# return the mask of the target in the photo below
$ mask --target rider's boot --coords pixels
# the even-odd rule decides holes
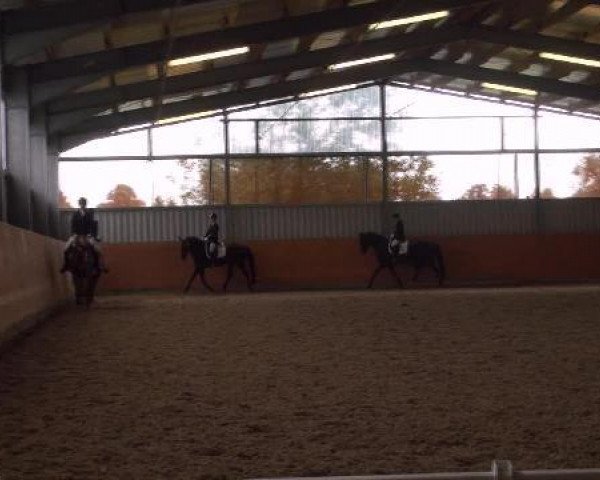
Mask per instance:
[[[108,271],[109,271],[104,262],[104,258],[102,254],[98,251],[94,249],[96,267],[100,272],[104,273],[108,273]]]
[[[68,251],[65,251],[63,255],[63,264],[60,270],[60,272],[61,274],[67,272],[68,270],[68,260],[67,255],[68,257]]]
[[[103,255],[102,254],[98,254],[98,266],[101,272],[106,273],[110,272],[109,271],[105,264]]]

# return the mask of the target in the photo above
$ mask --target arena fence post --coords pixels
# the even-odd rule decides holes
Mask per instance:
[[[507,460],[494,460],[492,463],[492,468],[493,480],[513,480],[513,470],[512,463]]]

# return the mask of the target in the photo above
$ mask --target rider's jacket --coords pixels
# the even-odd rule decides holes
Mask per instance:
[[[396,223],[395,229],[393,233],[393,237],[400,242],[404,242],[405,240],[404,226],[403,221],[399,219]]]
[[[205,237],[208,242],[214,243],[218,243],[219,232],[219,228],[217,223],[210,225],[206,233]]]
[[[82,210],[77,210],[73,215],[71,221],[71,233],[74,235],[86,235],[95,236],[95,223],[93,213],[93,211],[85,209],[82,214]]]

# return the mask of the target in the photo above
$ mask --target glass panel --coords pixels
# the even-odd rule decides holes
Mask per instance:
[[[466,116],[485,115],[499,116],[508,115],[531,115],[531,109],[517,106],[467,98],[445,94],[392,86],[387,86],[386,91],[387,116],[425,116],[429,117],[452,116],[457,114]]]
[[[533,149],[535,146],[535,141],[534,122],[533,118],[511,118],[509,117],[504,119],[504,141],[506,149]]]
[[[314,121],[265,121],[260,123],[260,153],[336,152],[369,151],[379,151],[381,147],[380,138],[380,122],[376,120],[339,121],[318,120]]]
[[[149,167],[152,172],[152,206],[174,206],[183,204],[182,196],[187,190],[188,183],[186,177],[185,160],[161,160],[149,163]]]
[[[497,118],[479,118],[475,119],[424,119],[388,120],[388,149],[392,151],[415,150],[489,150],[500,149],[500,124]]]
[[[391,157],[389,166],[390,174],[389,187],[390,199],[395,201],[481,199],[528,198],[534,193],[533,155],[505,155],[480,155],[458,156],[454,155],[419,157]]]
[[[580,117],[548,113],[544,113],[540,115],[539,124],[540,148],[546,149],[559,148],[596,148],[600,147],[600,121]]]
[[[564,198],[575,196],[582,197],[600,197],[600,154],[566,153],[559,154],[546,154],[540,155],[540,186],[543,196],[549,197]]]
[[[236,121],[229,123],[230,151],[232,154],[255,153],[256,149],[255,122],[249,121]]]
[[[181,200],[184,205],[194,205],[225,204],[225,163],[223,159],[187,159],[178,161],[184,171],[181,187]]]
[[[368,187],[367,185],[368,196],[367,201],[372,202],[378,202],[382,200],[383,183],[382,170],[382,158],[372,158],[368,160]]]
[[[147,206],[152,203],[152,171],[147,161],[135,161],[117,160],[119,161],[79,162],[59,162],[59,186],[64,195],[71,206],[76,206],[79,197],[87,197],[89,207],[132,207]]]
[[[268,118],[272,119],[285,118],[291,119],[296,118],[350,117],[366,117],[379,116],[379,88],[372,86],[343,92],[274,105],[261,107],[257,109],[231,113],[230,118]]]
[[[366,165],[362,158],[344,157],[323,157],[297,158],[288,158],[235,160],[231,162],[231,199],[233,204],[282,204],[289,205],[331,203],[359,203],[365,201],[366,185]]]
[[[124,156],[148,156],[148,135],[146,130],[139,131],[122,134],[96,139],[85,143],[62,153],[60,157],[102,157],[109,156],[113,157]]]
[[[206,119],[192,121],[176,124],[153,128],[152,133],[153,154],[160,156],[195,154],[220,154],[224,153],[224,137],[223,124],[220,117],[215,117]]]

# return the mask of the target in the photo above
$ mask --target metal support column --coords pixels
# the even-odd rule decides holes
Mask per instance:
[[[46,128],[46,116],[44,110],[39,108],[31,111],[30,118],[31,122],[30,127],[30,163],[31,175],[30,179],[32,228],[35,232],[46,235],[49,234],[49,206],[50,202],[49,181],[49,169],[48,144]]]
[[[260,120],[256,120],[254,121],[255,135],[255,154],[259,155],[260,151]]]
[[[225,184],[224,189],[225,196],[224,200],[225,206],[225,233],[229,242],[235,238],[234,225],[232,217],[232,211],[230,207],[230,131],[229,133],[230,124],[228,115],[225,111],[223,115],[224,133],[224,180]]]
[[[514,175],[514,190],[515,196],[516,198],[520,198],[520,192],[519,171],[519,156],[516,152],[514,155],[514,165],[513,169]]]
[[[8,222],[7,197],[7,176],[6,178],[7,162],[6,133],[6,123],[7,121],[4,95],[3,72],[3,62],[4,56],[1,39],[3,35],[2,30],[2,14],[0,11],[0,221],[4,222]]]
[[[8,221],[15,226],[31,230],[32,222],[31,173],[30,140],[30,115],[28,85],[27,75],[22,71],[15,71],[8,79],[5,89],[6,95],[6,141],[8,174],[9,176],[7,197],[8,209]]]
[[[536,228],[538,233],[543,233],[544,226],[544,222],[542,209],[542,205],[540,201],[540,168],[539,159],[540,155],[539,150],[539,105],[536,99],[536,103],[534,109],[534,171],[535,191],[534,195]]]
[[[536,101],[534,109],[534,161],[535,183],[535,199],[540,199],[540,183],[539,146],[539,106]]]
[[[387,125],[386,88],[385,84],[383,83],[379,85],[380,97],[380,117],[381,139],[382,169],[382,188],[381,211],[381,230],[385,233],[388,220],[389,184],[389,173],[387,131]]]
[[[47,146],[47,160],[48,164],[47,169],[48,175],[47,179],[48,205],[48,219],[49,227],[48,234],[56,238],[63,238],[63,230],[60,223],[58,202],[59,192],[59,149],[56,144],[51,142]]]

